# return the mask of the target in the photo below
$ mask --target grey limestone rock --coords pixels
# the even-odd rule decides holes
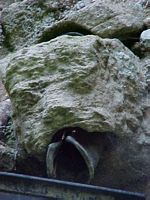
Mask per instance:
[[[85,128],[89,131],[115,131],[117,135],[133,134],[140,122],[139,120],[142,115],[142,107],[137,105],[141,100],[142,91],[144,90],[144,75],[140,66],[138,58],[131,53],[128,49],[117,40],[106,39],[102,40],[96,36],[85,36],[81,37],[65,36],[61,36],[49,42],[40,44],[29,48],[25,48],[15,53],[9,61],[8,57],[1,61],[1,69],[4,62],[7,66],[6,71],[6,79],[5,84],[12,102],[14,110],[14,117],[20,142],[24,145],[28,152],[38,154],[45,150],[53,134],[59,129],[66,126],[78,126]]]
[[[146,50],[147,49],[148,51],[148,48],[150,53],[150,29],[148,29],[144,31],[141,33],[140,39],[143,44]]]
[[[11,50],[18,49],[22,48],[23,46],[27,46],[43,41],[47,41],[57,36],[67,32],[73,31],[80,32],[86,34],[93,34],[98,35],[101,37],[117,38],[122,39],[137,35],[143,28],[144,21],[144,15],[143,8],[138,6],[133,2],[128,3],[121,1],[120,2],[108,0],[104,1],[104,0],[93,1],[87,0],[77,1],[51,1],[46,0],[42,1],[38,0],[36,1],[31,1],[27,0],[12,5],[2,11],[3,26],[5,31],[5,36],[7,40],[7,44]]]
[[[133,189],[142,190],[149,174],[149,168],[150,164],[149,155],[149,149],[140,142],[142,121],[144,108],[142,102],[145,91],[146,82],[145,73],[138,57],[137,57],[117,39],[102,39],[97,36],[90,35],[86,36],[73,36],[63,35],[50,41],[24,48],[6,57],[0,61],[1,71],[4,83],[12,102],[13,110],[13,119],[20,148],[24,149],[30,155],[34,156],[39,160],[44,161],[48,145],[57,131],[63,128],[70,127],[80,127],[92,134],[97,133],[113,132],[119,139],[119,144],[115,150],[103,160],[103,165],[98,166],[98,170],[92,183],[106,186],[128,188],[132,186],[127,181],[132,182]],[[140,179],[138,187],[137,185],[136,178]],[[144,150],[139,152],[140,147]],[[121,172],[124,168],[124,173]]]
[[[1,9],[2,9],[12,4],[13,3],[21,1],[24,1],[22,0],[0,0],[0,5]]]
[[[89,170],[91,183],[103,186],[115,187],[137,191],[144,191],[144,188],[150,177],[150,150],[149,146],[150,142],[149,133],[149,108],[146,104],[149,99],[149,81],[148,71],[149,67],[148,49],[144,46],[148,40],[144,31],[141,35],[141,42],[137,43],[142,52],[143,50],[143,61],[137,57],[119,41],[128,42],[132,37],[135,38],[141,33],[145,25],[148,27],[145,17],[149,15],[148,1],[113,0],[68,0],[64,1],[60,0],[23,0],[25,1],[16,2],[7,7],[7,5],[14,1],[7,1],[2,10],[2,14],[0,38],[1,42],[0,57],[0,75],[4,83],[12,104],[13,114],[13,121],[18,143],[18,164],[21,170],[25,165],[25,172],[32,171],[36,171],[36,175],[43,172],[45,163],[47,148],[52,141],[56,133],[61,130],[70,127],[80,128],[85,131],[84,137],[86,141],[85,144],[80,145],[80,140],[69,135],[65,140],[71,142],[79,148],[82,155],[90,165]],[[0,169],[10,171],[15,169],[16,151],[1,142],[0,151],[1,160]],[[114,148],[111,149],[108,143],[104,153],[103,144],[106,143],[104,135],[109,132],[116,137],[115,142],[110,135],[110,140]],[[48,153],[48,157],[52,164],[56,161]],[[101,156],[91,157],[99,152],[101,152]],[[90,150],[91,156],[86,155],[86,150]],[[55,162],[51,169],[55,171]],[[95,141],[89,145],[88,140]],[[5,96],[1,95],[0,98],[5,100]],[[107,37],[112,39],[102,39]],[[99,140],[96,140],[98,135]],[[91,140],[88,138],[95,138]],[[77,164],[76,160],[73,161]]]

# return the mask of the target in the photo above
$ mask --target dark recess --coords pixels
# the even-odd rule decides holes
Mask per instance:
[[[11,44],[10,41],[10,37],[9,33],[6,32],[5,27],[3,23],[3,21],[1,25],[2,25],[2,32],[4,36],[4,39],[3,46],[9,50],[11,52],[15,51],[14,50],[14,48]]]
[[[67,127],[59,130],[55,133],[51,141],[51,143],[57,142],[63,139],[69,135],[72,136],[82,143],[85,139],[86,138],[90,141],[100,139],[103,143],[105,149],[103,150],[108,151],[109,151],[116,147],[117,146],[118,138],[115,133],[111,132],[89,132],[84,129],[83,129],[79,127]]]
[[[55,133],[52,139],[51,143],[54,143],[61,142],[61,146],[54,160],[54,164],[55,174],[56,178],[63,180],[74,181],[85,183],[89,182],[89,176],[90,176],[88,167],[86,161],[85,161],[83,156],[79,150],[73,144],[68,142],[66,139],[69,135],[70,136],[72,137],[82,145],[83,145],[85,150],[86,149],[89,153],[91,150],[92,154],[95,151],[94,148],[98,150],[95,150],[100,153],[101,151],[104,152],[100,156],[100,163],[105,157],[105,156],[117,146],[117,142],[118,140],[115,134],[110,132],[89,132],[79,127],[68,127],[61,129]],[[93,148],[92,152],[91,148]]]
[[[88,170],[86,164],[78,150],[72,145],[68,143],[64,143],[62,146],[55,159],[56,164],[57,162],[56,174],[58,175],[59,179],[64,180],[72,181],[76,180],[78,182],[86,183],[88,180]],[[81,172],[82,170],[82,174]]]
[[[88,30],[84,27],[74,22],[66,21],[68,22],[59,23],[53,27],[51,29],[51,27],[44,31],[41,36],[38,42],[41,43],[41,42],[45,42],[50,41],[50,40],[62,35],[69,34],[67,35],[72,35],[69,33],[74,33],[74,36],[79,35],[91,35],[92,33],[92,32]]]

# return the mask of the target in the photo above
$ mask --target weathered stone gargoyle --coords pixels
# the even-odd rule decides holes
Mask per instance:
[[[106,1],[47,1],[25,1],[13,4],[2,11],[4,38],[3,48],[12,51],[0,60],[0,66],[1,76],[12,103],[13,115],[12,116],[18,143],[18,153],[16,171],[27,158],[29,169],[25,173],[31,173],[37,169],[37,175],[39,171],[39,165],[41,165],[40,172],[44,174],[46,168],[47,176],[68,180],[88,183],[137,191],[143,191],[150,177],[150,139],[149,122],[150,118],[149,109],[148,76],[149,60],[148,53],[140,59],[129,49],[138,38],[143,29],[145,16],[142,6],[131,2],[129,7],[128,2]],[[32,163],[32,157],[37,161]],[[135,18],[133,13],[137,13]]]

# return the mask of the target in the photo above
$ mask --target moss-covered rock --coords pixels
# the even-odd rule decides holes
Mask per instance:
[[[14,113],[13,116],[19,141],[28,152],[42,159],[48,145],[56,131],[65,127],[80,127],[93,132],[112,131],[121,137],[127,135],[133,135],[139,126],[142,115],[142,108],[139,104],[141,100],[144,89],[144,75],[138,58],[131,52],[118,40],[102,39],[96,36],[86,36],[80,37],[66,36],[62,36],[47,42],[36,45],[29,48],[25,48],[7,57],[1,61],[1,69],[6,69],[5,74],[5,85],[12,101]]]
[[[120,2],[108,0],[106,1],[85,1],[81,0],[71,1],[62,1],[58,0],[56,1],[46,0],[40,1],[42,0],[31,1],[27,0],[22,2],[13,4],[7,8],[2,11],[3,27],[8,47],[12,50],[22,48],[22,46],[27,46],[43,41],[47,41],[59,35],[72,31],[80,32],[85,34],[89,34],[89,33],[98,35],[101,37],[120,38],[118,39],[126,40],[130,37],[136,37],[143,28],[143,24],[144,15],[143,8],[133,2]]]

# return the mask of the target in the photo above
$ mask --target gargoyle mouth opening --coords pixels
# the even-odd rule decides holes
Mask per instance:
[[[54,160],[54,164],[56,176],[63,180],[64,179],[70,181],[84,182],[88,182],[89,176],[89,172],[86,163],[81,154],[75,147],[74,145],[68,142],[67,142],[63,144],[57,154]]]
[[[87,131],[77,127],[75,128],[69,127],[60,130],[55,134],[51,142],[48,147],[46,158],[47,171],[47,175],[50,177],[66,180],[79,182],[90,183],[94,177],[97,166],[99,162],[107,151],[108,146],[111,147],[110,140],[115,136],[111,133],[91,133]]]

